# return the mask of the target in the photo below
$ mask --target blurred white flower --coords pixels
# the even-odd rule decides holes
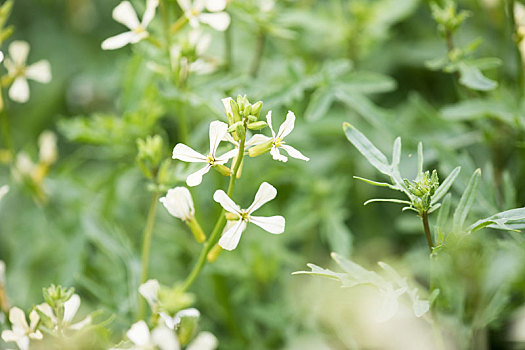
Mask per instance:
[[[217,66],[201,58],[211,43],[211,35],[207,34],[203,34],[201,30],[195,29],[190,32],[186,43],[176,44],[171,46],[170,51],[171,63],[174,70],[179,66],[182,72],[192,72],[198,74],[207,74],[213,72]],[[186,57],[184,54],[188,49],[191,55],[197,57],[193,59]]]
[[[4,55],[2,51],[0,51],[0,63],[3,61],[4,57]]]
[[[204,331],[205,332],[200,332],[191,343],[187,346],[186,350],[213,350],[217,348],[218,346],[218,341],[217,339],[212,333]]]
[[[200,23],[208,24],[214,29],[218,31],[225,31],[230,24],[231,19],[228,13],[224,11],[226,7],[226,0],[177,0],[189,22],[191,27],[198,28]],[[210,11],[206,14],[204,10]]]
[[[210,148],[209,154],[205,156],[195,151],[187,145],[180,143],[174,147],[172,158],[187,162],[206,163],[206,166],[187,177],[187,185],[192,187],[199,185],[202,181],[202,176],[208,172],[213,165],[223,165],[230,159],[235,156],[235,149],[227,152],[221,156],[216,156],[216,152],[219,144],[226,134],[228,127],[225,123],[219,121],[210,122],[209,132]]]
[[[288,111],[285,121],[281,125],[277,134],[275,132],[272,126],[272,115],[270,110],[266,117],[268,125],[270,128],[272,135],[272,137],[263,136],[265,142],[271,141],[271,146],[270,153],[274,159],[280,161],[285,162],[289,159],[285,156],[280,154],[279,149],[282,149],[288,153],[291,157],[302,160],[309,161],[309,158],[303,155],[302,153],[291,146],[287,145],[284,139],[287,135],[289,135],[294,128],[295,118],[294,112]]]
[[[159,314],[162,319],[167,327],[173,330],[177,329],[181,322],[182,318],[187,317],[198,318],[200,317],[200,313],[197,309],[193,308],[187,308],[189,309],[184,309],[176,313],[173,317],[164,312],[162,312]]]
[[[0,201],[9,191],[9,187],[8,185],[4,185],[0,187]]]
[[[143,284],[139,286],[139,292],[146,300],[150,306],[153,311],[156,307],[158,303],[158,294],[160,290],[160,285],[158,281],[153,279],[147,281]]]
[[[14,307],[10,309],[9,315],[9,319],[12,325],[12,329],[2,331],[1,338],[6,342],[16,342],[20,350],[29,350],[30,339],[34,339],[39,340],[43,338],[42,333],[36,329],[40,318],[37,312],[34,309],[29,315],[30,324],[28,324],[24,313],[21,309]]]
[[[34,170],[35,170],[36,166],[29,156],[26,152],[21,151],[17,155],[14,165],[12,169],[13,176],[16,181],[21,182],[28,178],[32,178]]]
[[[38,144],[39,142],[39,158],[41,162],[49,165],[55,163],[57,159],[58,155],[57,150],[57,138],[55,133],[51,131],[45,130],[39,137]]]
[[[61,323],[62,330],[63,329],[80,330],[91,323],[92,319],[90,315],[81,321],[76,323],[72,323],[73,319],[78,311],[81,301],[80,297],[76,294],[73,294],[69,300],[64,303],[64,314]],[[51,306],[46,303],[41,304],[37,305],[37,309],[49,318],[53,324],[56,330],[58,326],[58,321],[54,311]]]
[[[264,182],[260,185],[253,202],[248,209],[241,209],[223,190],[217,190],[214,194],[213,199],[220,204],[227,211],[238,217],[238,220],[228,230],[224,232],[219,241],[219,244],[222,248],[230,251],[236,248],[240,239],[242,233],[246,228],[248,222],[251,222],[273,234],[279,234],[284,232],[285,224],[285,218],[281,216],[263,217],[255,216],[250,215],[256,210],[269,201],[275,198],[277,193],[276,189],[268,183]]]
[[[156,349],[157,347],[162,350],[180,350],[180,345],[173,331],[164,326],[160,326],[154,329],[151,333],[146,323],[142,320],[132,325],[126,334],[127,336],[135,346],[130,349],[143,350]]]
[[[189,219],[193,218],[195,213],[193,201],[190,193],[188,189],[184,187],[178,187],[171,189],[169,189],[165,197],[160,198],[160,201],[168,211],[172,215],[184,221],[191,220]]]
[[[8,48],[9,55],[5,60],[4,64],[10,77],[14,79],[8,93],[9,97],[14,101],[21,103],[27,102],[30,96],[29,85],[27,79],[35,80],[41,83],[49,83],[51,80],[51,70],[49,62],[46,60],[41,60],[31,65],[27,66],[26,63],[30,48],[29,44],[24,41],[13,41]]]
[[[141,22],[139,22],[136,12],[129,1],[123,1],[113,10],[112,15],[114,20],[124,25],[131,30],[111,37],[103,41],[101,45],[102,49],[107,50],[112,50],[120,48],[128,44],[134,44],[149,36],[149,32],[145,30],[155,16],[155,12],[159,2],[158,0],[147,0],[146,4],[146,8]]]

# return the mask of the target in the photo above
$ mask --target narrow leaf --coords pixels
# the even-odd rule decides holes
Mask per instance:
[[[433,196],[431,200],[431,205],[435,204],[436,203],[444,196],[445,196],[460,172],[461,168],[460,166],[459,166],[454,169],[440,185],[437,189]]]
[[[320,119],[323,115],[327,113],[333,101],[334,95],[333,90],[329,86],[325,86],[318,89],[313,93],[307,108],[305,112],[305,117],[307,120],[314,121]]]
[[[411,205],[411,202],[405,200],[393,199],[370,199],[363,204],[366,205],[373,202],[388,202],[402,204],[406,204]]]
[[[376,186],[384,187],[388,187],[392,189],[397,189],[396,187],[390,184],[382,182],[378,182],[368,179],[356,176],[353,176],[353,178],[357,179],[366,183]]]
[[[482,171],[478,168],[472,175],[466,188],[454,213],[453,222],[453,229],[457,232],[462,229],[465,220],[469,212],[477,192],[477,188],[481,172]]]

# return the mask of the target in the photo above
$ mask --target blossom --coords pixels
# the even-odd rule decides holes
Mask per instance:
[[[128,44],[134,44],[149,36],[149,32],[145,30],[155,16],[155,12],[159,2],[158,0],[147,0],[146,4],[146,8],[141,22],[139,22],[137,15],[130,2],[128,1],[123,1],[112,11],[112,16],[114,20],[128,27],[131,30],[109,38],[103,41],[101,45],[102,49],[107,50],[112,50],[120,48]]]
[[[168,211],[172,215],[184,221],[188,221],[193,217],[195,213],[193,201],[190,193],[188,189],[184,187],[176,187],[172,189],[169,189],[165,197],[160,198],[160,201]]]
[[[189,162],[206,163],[206,166],[187,177],[187,185],[192,187],[200,184],[202,180],[202,176],[208,172],[212,166],[223,165],[236,154],[234,149],[220,156],[216,156],[216,152],[219,144],[226,134],[228,127],[225,123],[219,121],[215,121],[210,124],[209,131],[210,149],[209,154],[205,156],[195,151],[187,145],[180,143],[175,146],[173,152],[173,159],[178,159],[182,161]]]
[[[218,31],[225,31],[230,24],[231,19],[228,13],[223,10],[226,8],[226,0],[177,0],[180,6],[189,22],[191,27],[198,28],[200,23],[204,23],[209,25],[214,29]],[[205,8],[210,13],[204,13]]]
[[[234,224],[230,224],[230,227],[224,232],[219,241],[219,244],[222,248],[230,251],[236,248],[240,239],[242,232],[246,229],[247,223],[251,222],[273,234],[279,234],[284,232],[285,224],[285,219],[281,216],[263,217],[250,215],[267,202],[275,198],[277,193],[276,189],[268,183],[264,182],[260,186],[253,202],[248,209],[242,209],[235,203],[231,199],[223,190],[217,190],[214,194],[213,199],[220,204],[227,211],[238,217],[238,221]]]
[[[55,163],[58,157],[57,152],[57,139],[56,134],[51,131],[46,130],[40,135],[38,140],[39,146],[39,158],[41,163],[47,164],[51,164]]]
[[[189,309],[184,309],[178,312],[172,317],[166,313],[162,311],[159,315],[163,320],[166,326],[171,329],[176,330],[179,326],[182,320],[182,318],[188,317],[193,318],[198,318],[200,317],[200,313],[197,309],[193,308],[187,308]]]
[[[160,290],[160,285],[158,281],[153,279],[147,281],[139,286],[139,292],[146,300],[150,306],[153,311],[158,303],[158,294]]]
[[[77,294],[73,294],[69,300],[64,303],[64,313],[62,318],[61,325],[62,329],[80,330],[92,322],[91,316],[87,316],[86,318],[81,321],[76,323],[72,323],[72,321],[75,316],[77,312],[81,302],[80,298]],[[49,304],[45,303],[41,303],[43,304],[37,305],[37,309],[49,318],[55,329],[58,327],[57,315],[55,315],[54,311]]]
[[[42,333],[36,329],[40,319],[38,314],[34,309],[29,315],[30,324],[28,324],[24,313],[21,309],[14,307],[10,309],[9,315],[9,319],[12,325],[12,330],[4,330],[1,335],[2,339],[6,342],[16,342],[20,350],[25,350],[29,349],[30,339],[34,339],[39,340],[43,338]]]
[[[126,334],[127,336],[135,346],[130,349],[140,350],[153,349],[157,347],[163,350],[180,350],[180,345],[174,333],[166,327],[160,326],[154,329],[151,333],[145,321],[141,320],[132,325]]]
[[[14,101],[21,103],[26,103],[29,99],[30,93],[27,79],[35,80],[41,83],[49,83],[51,80],[51,70],[49,62],[46,60],[41,60],[27,67],[26,62],[30,49],[30,47],[28,43],[24,41],[13,41],[8,48],[9,55],[5,60],[4,64],[10,77],[14,79],[8,93],[10,98]]]
[[[190,32],[188,36],[188,41],[180,44],[173,44],[170,49],[171,65],[175,70],[179,65],[183,73],[192,72],[198,74],[207,74],[216,69],[214,64],[200,57],[205,53],[211,42],[211,35],[207,34],[203,34],[201,30],[195,29]],[[185,57],[188,52],[190,57]]]
[[[309,161],[309,159],[296,149],[286,144],[284,140],[285,137],[290,134],[294,127],[295,119],[294,112],[288,111],[285,121],[281,125],[277,134],[275,132],[272,126],[272,115],[270,110],[266,117],[266,118],[272,134],[272,138],[264,136],[265,143],[261,144],[261,148],[268,149],[265,147],[270,147],[270,153],[274,159],[285,162],[289,159],[285,156],[280,154],[279,149],[285,150],[293,158]],[[257,151],[253,147],[254,152],[250,152],[250,156],[254,156],[258,155]]]

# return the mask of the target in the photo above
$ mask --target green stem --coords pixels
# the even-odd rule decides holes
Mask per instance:
[[[426,237],[428,246],[429,247],[430,253],[432,253],[433,245],[432,238],[429,225],[428,218],[428,213],[429,212],[425,211],[420,214],[423,224]]]
[[[517,81],[516,81],[518,88],[518,101],[522,100],[525,84],[524,71],[521,52],[519,46],[521,40],[517,25],[515,21],[515,11],[514,13],[515,1],[513,0],[507,0],[507,14],[509,19],[509,23],[514,43],[515,59],[517,67]]]
[[[262,61],[262,57],[264,53],[265,42],[266,40],[266,36],[265,32],[261,29],[257,37],[256,47],[255,54],[253,58],[250,74],[252,77],[256,77],[258,73]]]
[[[233,64],[233,56],[232,52],[233,48],[232,41],[232,25],[230,22],[230,24],[224,33],[225,49],[225,69],[228,73],[231,69]]]
[[[223,209],[220,214],[218,219],[212,232],[202,249],[197,262],[193,269],[186,279],[181,290],[186,291],[193,283],[206,263],[206,257],[211,249],[213,248],[219,239],[222,230],[226,221],[225,215],[226,211]],[[227,194],[231,199],[234,190],[236,177],[244,156],[245,138],[240,139],[239,152],[233,167],[228,187]]]
[[[151,244],[152,237],[155,220],[156,208],[159,196],[159,192],[155,192],[152,197],[143,236],[142,252],[141,267],[141,273],[140,284],[146,282],[148,274],[149,260]],[[139,297],[139,306],[138,319],[143,319],[145,311],[145,300],[141,297]]]

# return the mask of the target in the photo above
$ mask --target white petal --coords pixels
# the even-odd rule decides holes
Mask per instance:
[[[207,173],[208,173],[211,167],[208,163],[206,166],[199,170],[191,174],[187,177],[186,182],[188,186],[193,187],[199,185],[202,181],[202,176]]]
[[[270,148],[270,153],[272,156],[274,160],[278,160],[283,162],[287,162],[288,158],[285,156],[280,154],[279,149],[274,146],[272,146],[271,150]]]
[[[176,317],[172,317],[166,313],[164,312],[160,312],[159,314],[162,319],[167,327],[172,330],[176,328],[179,324],[180,323],[180,319]]]
[[[73,324],[70,327],[69,325],[69,329],[78,330],[79,330],[92,323],[92,319],[90,315],[83,319],[83,320]]]
[[[205,6],[208,11],[212,12],[216,12],[223,11],[226,7],[226,0],[206,0],[206,4]]]
[[[17,307],[14,307],[10,309],[9,315],[9,319],[14,329],[15,326],[27,330],[29,329],[26,318],[25,319],[25,314],[21,309]]]
[[[239,142],[234,139],[231,135],[230,133],[226,133],[224,137],[223,136],[223,141],[227,141],[231,143],[237,147],[239,146]]]
[[[26,336],[23,337],[16,341],[17,345],[20,350],[29,350],[29,345],[30,341],[28,337]]]
[[[192,8],[193,12],[200,13],[204,10],[205,6],[206,0],[193,0],[193,6]]]
[[[281,148],[287,152],[291,157],[302,160],[309,161],[309,158],[305,156],[299,151],[291,146],[287,145],[281,145],[280,148]]]
[[[26,77],[33,80],[37,81],[41,83],[49,83],[51,80],[51,68],[48,60],[41,60],[27,67],[26,72]]]
[[[146,323],[142,320],[133,324],[126,334],[129,339],[136,345],[145,346],[150,344],[150,334],[149,329]]]
[[[207,162],[207,157],[193,150],[193,149],[186,145],[181,143],[178,143],[174,148],[172,158],[187,162]]]
[[[188,309],[184,309],[176,313],[175,317],[182,318],[186,317],[199,318],[200,316],[200,312],[195,308],[186,308]]]
[[[398,300],[399,296],[404,293],[404,289],[400,290],[393,290],[390,286],[389,289],[383,292],[383,298],[382,303],[379,314],[376,315],[376,322],[385,322],[389,320],[397,313],[399,305]]]
[[[272,134],[272,138],[275,138],[276,136],[276,135],[273,128],[272,123],[272,112],[271,110],[267,113],[266,117],[267,123],[270,128]]]
[[[194,206],[192,198],[190,193],[188,189],[184,187],[177,187],[169,190],[165,197],[160,198],[160,202],[164,205],[170,214],[182,220],[186,220],[194,216]]]
[[[56,320],[56,316],[55,318],[54,312],[51,307],[51,306],[46,303],[42,303],[42,304],[37,305],[37,309],[52,320],[54,323]]]
[[[198,16],[199,21],[206,24],[210,25],[214,29],[218,31],[225,31],[230,24],[231,19],[228,13],[224,12],[219,12],[217,13],[203,13]]]
[[[246,222],[243,220],[238,220],[235,225],[223,234],[220,239],[218,243],[223,249],[230,251],[236,248],[238,244],[243,231],[246,229]]]
[[[210,152],[211,155],[215,156],[215,153],[220,143],[224,137],[227,132],[228,126],[226,123],[219,121],[212,121],[214,122],[210,123],[209,130]]]
[[[191,11],[191,4],[190,0],[177,0],[178,3],[181,8],[184,12],[189,11]]]
[[[264,181],[260,186],[256,194],[253,202],[247,210],[248,213],[250,214],[259,208],[266,203],[274,199],[277,194],[277,190],[270,184]]]
[[[218,341],[217,339],[212,333],[208,332],[200,332],[196,337],[188,346],[185,350],[212,350],[216,349],[218,345]]]
[[[33,310],[32,310],[29,315],[30,324],[29,326],[31,330],[35,330],[38,323],[40,319],[40,317],[37,311]]]
[[[68,323],[72,321],[73,317],[75,316],[77,312],[81,302],[80,298],[77,294],[73,294],[70,299],[66,302],[64,304],[64,315],[63,320]]]
[[[9,46],[8,48],[9,54],[11,58],[16,66],[23,66],[25,65],[30,48],[29,44],[27,42],[16,40],[18,41],[13,41]]]
[[[222,190],[218,190],[213,194],[213,199],[218,203],[227,211],[236,214],[240,216],[240,207]]]
[[[222,102],[224,106],[226,114],[227,115],[231,114],[232,116],[231,101],[234,100],[230,97],[226,98],[221,99]]]
[[[160,289],[160,285],[158,281],[153,279],[151,279],[139,286],[139,292],[147,301],[152,308],[157,304],[158,300],[158,294]]]
[[[254,216],[250,216],[250,221],[268,232],[274,234],[280,234],[284,232],[285,226],[285,218],[281,216],[264,217]]]
[[[5,342],[14,342],[21,338],[20,334],[18,334],[14,332],[11,330],[4,330],[1,335],[1,337],[4,341]]]
[[[222,155],[215,158],[215,162],[220,164],[224,164],[225,163],[230,159],[235,157],[239,152],[239,150],[238,149],[234,149],[227,152]]]
[[[245,147],[248,147],[260,144],[265,142],[271,139],[270,137],[260,134],[254,134],[249,140],[245,142]]]
[[[128,31],[111,37],[107,39],[102,42],[101,47],[104,50],[111,50],[118,49],[124,46],[133,42],[134,41],[137,34],[131,31]]]
[[[179,350],[180,348],[179,342],[175,336],[174,332],[167,328],[162,326],[159,326],[152,331],[152,339],[154,344],[158,346],[162,350]]]
[[[144,14],[142,20],[142,28],[146,28],[152,20],[154,18],[156,9],[158,7],[159,1],[160,0],[147,0],[145,13]]]
[[[295,117],[294,113],[290,111],[288,111],[286,118],[286,119],[281,125],[278,132],[277,137],[283,139],[294,129]]]
[[[129,1],[122,1],[118,6],[114,8],[112,15],[114,20],[126,26],[130,29],[136,29],[140,24],[135,11],[133,7]]]
[[[4,55],[2,51],[0,51],[0,64],[4,59]]]
[[[27,81],[25,77],[19,77],[14,80],[14,81],[9,90],[9,96],[12,100],[20,103],[24,103],[28,101],[30,93],[29,92],[29,86]]]
[[[36,330],[38,331],[29,334],[29,338],[32,339],[40,340],[43,339],[43,334],[39,331],[41,330]]]

